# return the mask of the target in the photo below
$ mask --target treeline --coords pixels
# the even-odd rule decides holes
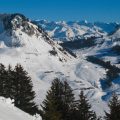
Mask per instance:
[[[60,44],[63,48],[68,49],[74,49],[72,50],[77,49],[82,49],[91,47],[96,45],[95,41],[96,37],[91,37],[86,39],[82,39],[77,37],[75,39],[70,41],[64,42]]]
[[[72,88],[69,85],[67,81],[60,81],[60,80],[56,78],[57,79],[53,80],[50,90],[48,90],[46,97],[46,98],[43,102],[41,106],[42,108],[41,113],[41,117],[42,115],[43,120],[98,120],[101,118],[97,118],[96,113],[91,109],[91,105],[90,105],[88,100],[86,96],[84,94],[82,90],[79,96],[79,100],[76,101],[74,96]]]
[[[120,68],[116,67],[115,65],[111,65],[110,61],[106,61],[106,62],[94,56],[89,56],[88,55],[87,60],[95,64],[97,64],[105,68],[106,69],[113,70],[117,73],[120,73]]]
[[[6,98],[9,98],[14,99],[14,105],[24,111],[32,115],[36,114],[37,112],[38,114],[38,109],[34,102],[35,95],[35,91],[34,93],[32,86],[33,87],[31,79],[28,75],[28,74],[23,68],[20,64],[17,64],[13,70],[9,64],[8,68],[4,68],[6,67],[2,64],[0,64],[0,96],[2,96]]]
[[[80,92],[79,99],[77,100],[75,100],[72,88],[71,88],[67,82],[68,81],[61,81],[58,79],[54,79],[56,80],[53,80],[50,90],[48,90],[46,97],[43,102],[41,106],[42,107],[41,111],[41,115],[43,120],[120,120],[120,101],[115,93],[113,93],[113,95],[108,104],[109,110],[109,112],[105,112],[105,116],[103,117],[97,117],[96,113],[93,111],[89,102],[89,101],[86,96],[85,96],[83,91]]]
[[[111,62],[110,61],[106,61],[106,62],[94,56],[88,56],[87,59],[88,61],[101,66],[105,68],[106,70],[106,77],[103,81],[105,85],[106,86],[102,89],[104,89],[112,85],[112,81],[118,77],[119,77],[120,72],[120,68],[116,67],[115,65],[111,65]]]
[[[113,46],[112,49],[116,54],[120,55],[120,45],[115,45],[117,46]]]

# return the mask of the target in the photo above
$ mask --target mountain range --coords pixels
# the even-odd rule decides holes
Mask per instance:
[[[67,80],[70,84],[73,89],[77,100],[80,90],[84,90],[91,104],[93,109],[97,112],[97,114],[102,116],[104,115],[104,111],[108,111],[108,107],[107,104],[113,92],[116,92],[119,96],[120,92],[120,79],[119,75],[120,63],[120,27],[120,23],[102,23],[98,22],[94,23],[88,23],[87,21],[67,22],[51,22],[44,20],[31,20],[27,18],[24,15],[16,13],[18,14],[0,14],[0,62],[6,65],[10,65],[15,66],[17,62],[24,66],[24,67],[32,78],[34,88],[33,88],[36,93],[35,101],[37,105],[40,105],[45,97],[46,93],[50,86],[51,82],[54,78],[58,78],[61,80]],[[106,80],[108,76],[107,71],[117,70],[117,77],[114,77],[110,82],[109,86]]]
[[[85,21],[87,20],[81,21],[68,21],[70,22],[61,21],[57,22],[44,20],[36,20],[37,24],[41,26],[49,35],[51,37],[56,40],[65,41],[63,42],[68,41],[74,40],[76,37],[83,38],[87,38],[95,36],[96,37],[108,36],[112,34],[116,31],[117,31],[120,25],[120,24],[116,22],[112,23],[96,22],[92,23]]]

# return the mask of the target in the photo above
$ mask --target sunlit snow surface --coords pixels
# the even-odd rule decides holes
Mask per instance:
[[[58,57],[50,55],[48,50],[51,50],[51,46],[42,39],[37,39],[34,37],[28,37],[25,33],[25,36],[23,33],[22,40],[26,40],[26,45],[23,47],[12,48],[10,47],[4,47],[0,48],[0,62],[5,64],[6,66],[10,64],[14,66],[18,63],[22,64],[32,78],[34,89],[36,92],[36,97],[35,101],[36,101],[38,105],[40,105],[45,97],[46,93],[46,92],[49,88],[52,80],[57,77],[61,79],[67,79],[74,90],[76,94],[76,99],[78,99],[78,95],[81,89],[86,89],[85,92],[88,97],[93,105],[93,108],[97,111],[99,115],[103,114],[107,107],[104,101],[102,101],[101,97],[105,94],[102,90],[101,87],[100,82],[99,80],[103,77],[104,77],[105,70],[96,65],[93,64],[86,61],[84,55],[87,53],[84,53],[76,58],[69,58],[68,56],[64,56],[65,57],[67,61],[63,62],[59,61]],[[59,52],[59,56],[63,56],[64,55],[60,53]]]
[[[12,100],[3,98],[4,97],[0,97],[0,120],[42,120],[40,116],[38,118],[37,114],[36,116],[31,116],[28,114],[15,107],[14,108],[13,101]]]

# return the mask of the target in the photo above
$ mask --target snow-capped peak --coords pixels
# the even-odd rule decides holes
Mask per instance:
[[[120,38],[120,26],[119,23],[116,27],[116,28],[110,35],[110,36],[112,39],[116,39]]]
[[[74,40],[74,38],[78,37],[78,36],[82,38],[88,38],[92,36],[93,37],[101,37],[106,36],[114,31],[115,31],[116,27],[120,23],[111,23],[97,22],[91,23],[86,20],[80,21],[74,21],[64,22],[66,21],[55,22],[51,21],[53,22],[48,21],[50,22],[43,21],[41,20],[42,21],[37,21],[38,24],[42,26],[49,35],[53,38],[57,40],[66,41]]]
[[[0,37],[0,48],[10,47],[12,48],[16,48],[20,47],[24,52],[31,53],[42,54],[47,53],[45,54],[56,56],[54,57],[59,59],[57,60],[65,61],[71,57],[72,57],[70,54],[59,45],[50,38],[47,33],[44,32],[41,27],[36,25],[37,24],[30,21],[30,20],[23,15],[19,14],[3,14],[5,15],[0,15],[1,26],[3,26],[3,30],[1,30]]]

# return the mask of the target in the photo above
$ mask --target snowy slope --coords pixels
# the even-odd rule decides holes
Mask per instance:
[[[13,102],[9,99],[6,99],[2,97],[0,97],[0,120],[41,120],[40,116],[39,118],[35,118],[38,116],[34,117],[36,116],[30,116],[29,114],[25,113],[19,109],[15,107],[14,106],[12,103]]]
[[[28,20],[24,18],[25,17],[19,14],[15,14],[11,15],[1,15],[1,20],[3,20],[5,28],[6,28],[0,35],[0,62],[1,62],[7,65],[10,64],[14,65],[18,63],[21,63],[30,74],[32,77],[34,85],[35,92],[39,95],[35,98],[39,105],[41,101],[42,103],[43,97],[41,96],[45,96],[46,89],[50,86],[50,82],[54,79],[55,76],[62,76],[60,72],[62,70],[64,74],[64,72],[63,65],[68,61],[70,61],[75,58],[72,56],[58,44],[54,42],[51,38],[39,28]],[[42,93],[42,94],[39,98],[40,93]],[[9,21],[6,20],[11,20]],[[32,35],[31,33],[32,30]],[[46,74],[51,74],[49,75]]]
[[[120,37],[120,27],[119,27],[109,36],[113,39],[119,39]]]
[[[85,35],[92,36],[93,34],[97,36],[104,34],[106,36],[99,38],[94,39],[96,43],[94,46],[88,47],[81,49],[77,49],[71,50],[76,53],[77,57],[72,56],[70,53],[55,41],[54,41],[39,27],[29,20],[24,16],[20,14],[14,14],[10,15],[6,14],[4,15],[0,15],[0,21],[1,19],[0,28],[1,32],[0,33],[0,62],[6,65],[10,64],[14,66],[18,63],[22,64],[28,72],[32,78],[33,83],[36,94],[35,102],[40,105],[45,97],[46,93],[50,86],[53,79],[57,77],[62,80],[67,79],[73,89],[77,100],[80,90],[84,90],[94,109],[98,115],[104,115],[104,110],[108,111],[107,102],[109,99],[110,94],[111,96],[112,91],[116,91],[120,92],[119,89],[120,88],[119,83],[113,83],[112,87],[107,90],[106,91],[102,89],[101,79],[104,79],[106,74],[106,69],[100,65],[94,64],[86,60],[87,56],[95,55],[102,58],[107,61],[109,59],[114,65],[120,56],[113,54],[109,52],[113,45],[119,44],[119,41],[112,40],[106,35],[108,31],[100,23],[98,26],[94,26],[86,22],[86,21],[74,23],[72,22],[67,23],[63,22],[56,22],[58,23],[52,22],[52,23],[45,21],[41,24],[42,26],[49,27],[52,36],[60,40],[64,38],[66,39],[67,34],[67,39],[73,37],[77,35]],[[104,97],[109,98],[105,100],[101,98]],[[114,24],[111,28],[111,32],[114,27]],[[101,29],[104,29],[105,31],[100,32]],[[46,24],[51,24],[47,26]]]

